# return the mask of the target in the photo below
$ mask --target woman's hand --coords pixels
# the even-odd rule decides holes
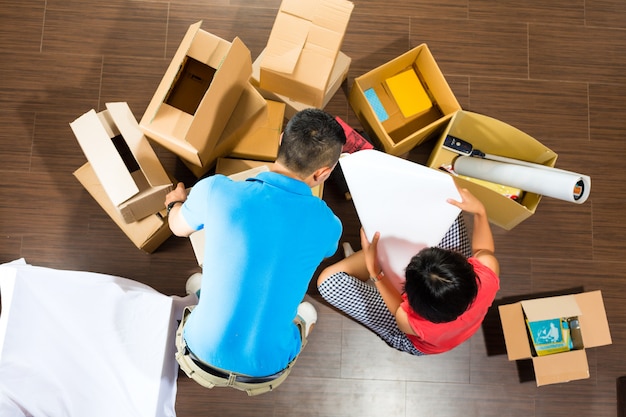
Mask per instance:
[[[457,188],[460,194],[462,199],[460,202],[453,199],[448,199],[447,202],[459,208],[464,211],[472,214],[485,215],[485,208],[481,201],[473,195],[470,191],[465,188]]]
[[[376,277],[381,271],[377,258],[377,245],[380,237],[380,233],[376,232],[371,242],[370,243],[368,239],[362,227],[360,231],[361,237],[361,245],[363,252],[365,256],[365,261],[367,269],[371,277]]]

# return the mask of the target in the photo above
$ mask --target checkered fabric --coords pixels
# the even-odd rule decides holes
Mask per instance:
[[[395,318],[390,312],[380,294],[374,285],[360,280],[343,272],[339,272],[328,277],[318,288],[319,292],[327,302],[345,313],[375,333],[390,346],[398,350],[417,356],[423,355],[398,327]],[[458,251],[467,257],[471,256],[471,244],[464,221],[463,214],[461,213],[437,247]]]

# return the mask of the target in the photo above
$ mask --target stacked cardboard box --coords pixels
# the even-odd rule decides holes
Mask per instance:
[[[251,53],[239,38],[229,42],[201,29],[201,21],[190,26],[159,85],[140,122],[141,128],[148,137],[192,165],[205,169],[210,168],[220,154],[234,147],[239,134],[247,129],[253,129],[256,123],[262,122],[266,108],[264,99],[249,82],[252,71]]]
[[[92,109],[69,124],[88,160],[86,164],[74,172],[75,176],[100,205],[137,247],[147,252],[153,252],[171,233],[163,216],[165,196],[172,188],[172,182],[140,128],[130,109],[126,103],[107,103],[104,111],[97,113]]]
[[[355,4],[346,0],[283,0],[280,7],[266,46],[255,62],[253,82],[266,97],[276,100],[282,100],[288,105],[287,116],[291,117],[296,111],[309,107],[324,108],[346,78],[351,59],[339,51]]]

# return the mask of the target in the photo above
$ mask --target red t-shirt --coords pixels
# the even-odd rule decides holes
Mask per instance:
[[[466,311],[454,321],[445,323],[433,323],[423,318],[413,311],[408,303],[406,293],[402,295],[403,301],[401,305],[408,316],[409,323],[418,336],[406,335],[419,351],[428,354],[442,353],[452,349],[468,339],[478,330],[499,289],[499,277],[490,269],[472,257],[467,260],[473,267],[479,279],[479,286],[476,298]]]

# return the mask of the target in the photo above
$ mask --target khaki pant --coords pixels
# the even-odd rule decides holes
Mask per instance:
[[[189,314],[194,307],[185,307],[182,319],[176,334],[176,346],[177,348],[176,359],[180,366],[187,376],[206,388],[221,387],[232,387],[239,390],[244,391],[250,396],[258,395],[271,391],[280,385],[288,376],[297,358],[294,358],[284,370],[272,376],[255,378],[212,367],[207,364],[198,363],[198,361],[193,359],[193,354],[188,350],[183,337],[183,328]],[[304,327],[302,322],[296,317],[296,323],[300,329],[302,341],[302,350],[306,344],[306,339],[304,333]]]

